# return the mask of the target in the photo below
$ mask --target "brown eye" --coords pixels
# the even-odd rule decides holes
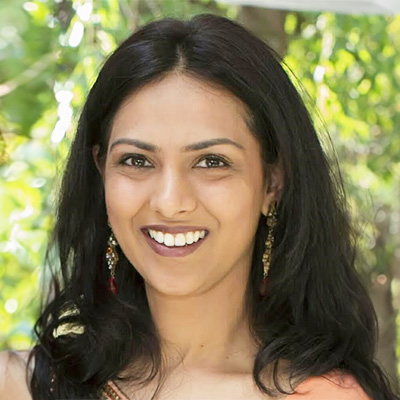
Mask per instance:
[[[224,168],[229,167],[230,163],[221,157],[213,155],[212,155],[202,158],[202,160],[197,164],[197,167],[202,168],[212,169],[213,168]]]
[[[137,154],[133,155],[131,155],[123,157],[120,162],[121,165],[137,168],[151,168],[152,164],[147,160],[147,158],[141,155]]]

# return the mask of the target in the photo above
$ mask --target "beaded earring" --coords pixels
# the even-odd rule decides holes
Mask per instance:
[[[115,277],[115,271],[119,258],[118,253],[116,247],[118,244],[115,237],[112,231],[108,240],[108,245],[106,253],[106,257],[108,268],[110,271],[110,276],[108,280],[108,289],[114,294],[118,294],[118,286]]]
[[[266,295],[267,277],[270,266],[272,249],[273,247],[275,237],[274,236],[274,230],[277,223],[276,201],[274,202],[271,207],[266,217],[266,224],[268,228],[268,232],[267,237],[265,243],[265,248],[262,259],[263,265],[263,277],[260,283],[259,287],[259,291],[262,296]]]

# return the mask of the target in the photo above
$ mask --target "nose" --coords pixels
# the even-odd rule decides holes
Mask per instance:
[[[183,176],[185,175],[174,169],[170,168],[161,173],[151,197],[150,202],[150,208],[164,217],[170,219],[181,216],[194,210],[196,206],[196,198],[192,186],[188,180],[188,179]]]

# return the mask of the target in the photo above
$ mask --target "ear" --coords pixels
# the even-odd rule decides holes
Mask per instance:
[[[92,149],[92,153],[93,159],[97,169],[102,177],[103,177],[103,172],[104,172],[103,168],[100,163],[98,154],[99,154],[100,147],[99,145],[95,145]]]
[[[284,176],[283,169],[280,162],[276,164],[271,166],[270,165],[268,170],[267,177],[266,187],[264,193],[262,208],[262,214],[267,215],[271,206],[273,202],[280,203],[284,187]]]

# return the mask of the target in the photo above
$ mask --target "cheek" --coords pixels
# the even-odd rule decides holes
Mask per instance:
[[[105,197],[107,212],[110,218],[116,219],[125,218],[123,219],[129,218],[140,208],[147,194],[145,189],[142,184],[139,188],[131,179],[119,174],[110,174],[106,177],[105,184]]]
[[[205,182],[197,186],[197,196],[201,204],[213,215],[218,219],[235,223],[241,222],[242,223],[251,222],[259,217],[260,201],[260,186],[256,180],[250,176],[246,177],[236,177],[214,182]]]

